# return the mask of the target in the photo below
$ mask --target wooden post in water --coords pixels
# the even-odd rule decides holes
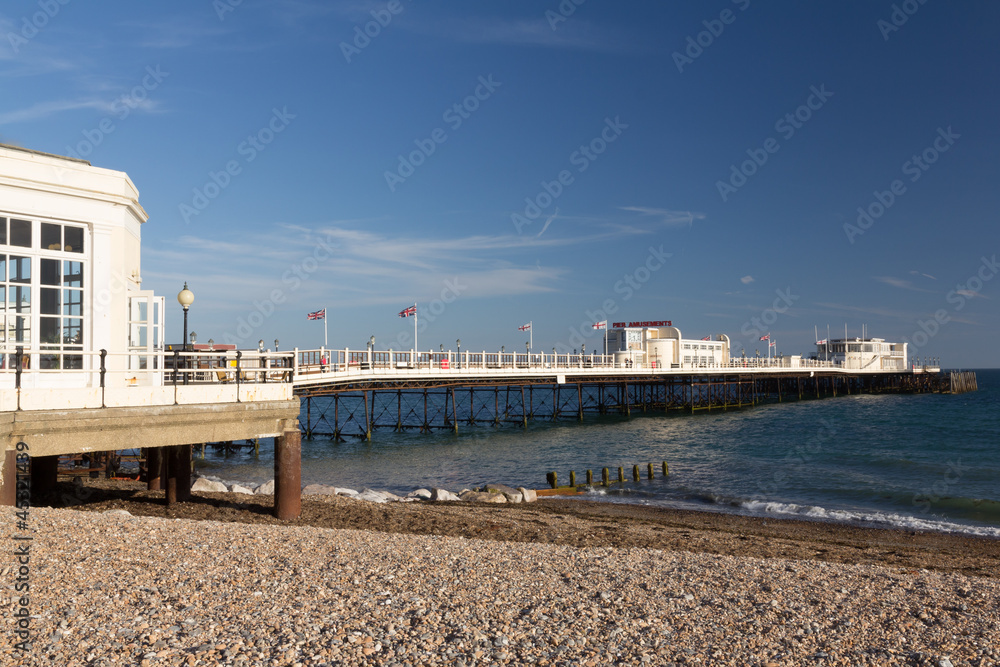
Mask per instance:
[[[606,487],[610,485],[610,476],[609,469],[605,467],[602,470],[602,485]]]
[[[618,470],[618,482],[622,484],[623,484],[625,480],[624,477],[624,468],[620,466],[617,470]]]
[[[652,463],[647,464],[647,476],[649,480],[653,480],[654,478],[654,468]]]
[[[591,469],[586,470],[586,483],[589,485],[593,485],[593,473]]]
[[[547,473],[546,477],[547,481],[553,489],[557,488],[557,473],[554,471]]]
[[[662,461],[662,473],[664,477],[668,477],[669,473],[668,469],[668,465],[666,461]]]
[[[287,423],[282,435],[275,438],[274,469],[275,486],[274,491],[274,515],[281,520],[292,520],[298,518],[301,512],[301,435],[298,427],[288,427]]]
[[[572,488],[576,486],[576,478],[575,471],[570,470],[569,484]]]
[[[640,481],[640,474],[639,467],[638,465],[634,465],[632,471],[632,473],[633,481],[638,482]]]

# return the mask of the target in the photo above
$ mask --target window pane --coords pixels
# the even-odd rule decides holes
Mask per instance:
[[[5,281],[6,279],[6,270],[7,258],[6,254],[0,254],[0,282]]]
[[[61,321],[59,318],[47,317],[42,317],[39,322],[40,328],[40,344],[44,347],[49,347],[61,344]]]
[[[44,288],[40,290],[40,313],[43,315],[60,315],[60,289]]]
[[[82,369],[83,365],[83,359],[82,355],[63,355],[63,369]]]
[[[40,281],[42,285],[59,285],[61,281],[60,270],[60,260],[41,259],[40,274]]]
[[[41,248],[49,250],[62,250],[62,225],[47,223],[41,223]]]
[[[0,218],[0,244],[5,245],[7,244],[7,218]]]
[[[39,356],[39,364],[41,369],[51,370],[54,369],[59,369],[59,356],[52,354],[43,354]]]
[[[6,287],[0,284],[0,317],[2,317],[2,312],[6,311],[8,306],[6,296]],[[2,325],[2,319],[0,319],[0,325]]]
[[[22,316],[18,316],[14,318],[13,336],[15,342],[22,343],[30,343],[31,339],[30,332],[30,318]]]
[[[83,292],[80,290],[63,290],[62,314],[80,317],[84,314],[82,312],[83,306]]]
[[[83,287],[83,263],[74,261],[65,261],[63,268],[63,285],[69,287]]]
[[[70,346],[78,346],[82,345],[82,319],[65,319],[63,322],[63,344]]]
[[[28,257],[10,256],[10,282],[30,283],[31,277],[31,259]]]
[[[15,246],[28,247],[32,247],[31,228],[31,221],[10,219],[10,245]]]
[[[31,308],[31,296],[30,287],[11,286],[8,288],[10,299],[9,308],[19,313],[26,314],[30,314]]]
[[[66,226],[64,227],[65,241],[64,251],[68,252],[83,253],[83,228]]]

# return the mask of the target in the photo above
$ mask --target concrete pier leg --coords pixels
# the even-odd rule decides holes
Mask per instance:
[[[274,470],[275,480],[274,513],[276,517],[282,520],[292,520],[298,518],[301,512],[301,435],[298,427],[284,430],[282,437],[275,438]]]
[[[32,457],[30,466],[31,486],[31,494],[33,499],[41,499],[46,495],[54,491],[57,480],[57,476],[59,456],[48,456]]]
[[[163,483],[165,494],[166,504],[169,506],[178,502],[177,491],[176,462],[175,464],[176,452],[175,454],[176,446],[163,448],[164,466],[164,476]]]
[[[0,462],[0,506],[14,506],[16,503],[16,452],[13,450],[6,450]]]
[[[162,455],[164,449],[156,447],[147,449],[146,461],[147,465],[147,489],[155,491],[161,490],[161,482],[163,462]]]

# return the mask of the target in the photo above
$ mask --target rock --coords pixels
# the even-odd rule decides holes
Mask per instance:
[[[335,495],[341,496],[352,497],[356,497],[360,494],[356,490],[348,488],[335,487],[334,490]]]
[[[421,488],[422,489],[417,489],[411,492],[406,496],[409,498],[413,498],[425,500],[430,500],[432,496],[431,491]]]
[[[252,489],[239,484],[234,484],[229,487],[229,492],[233,493],[237,493],[251,495],[254,493]]]
[[[431,492],[430,500],[437,501],[459,501],[461,497],[444,489],[434,488]]]
[[[506,503],[507,501],[506,497],[500,493],[494,493],[471,491],[467,491],[460,496],[461,500],[469,502],[500,503]]]
[[[532,503],[537,501],[537,494],[535,490],[531,489],[527,489],[523,487],[518,487],[518,491],[522,494],[523,502],[528,503]]]
[[[108,516],[132,517],[131,513],[126,510],[122,509],[115,509],[111,510],[107,510],[101,514]]]
[[[254,494],[259,495],[273,495],[275,483],[273,479],[258,486],[254,489]]]
[[[384,493],[373,490],[369,488],[365,488],[355,497],[359,500],[364,500],[369,502],[382,503],[388,502],[388,498]]]
[[[491,483],[483,486],[481,490],[492,493],[513,494],[519,493],[517,489],[501,484]]]
[[[302,495],[336,495],[336,487],[320,484],[311,484],[304,487],[302,490]]]
[[[523,502],[523,495],[519,492],[515,491],[512,493],[503,493],[502,495],[506,498],[507,502],[516,504]]]
[[[386,491],[382,491],[378,493],[380,493],[385,497],[388,502],[399,502],[404,500],[404,498],[395,494]]]
[[[198,478],[191,486],[191,492],[207,492],[224,493],[228,492],[228,489],[224,483],[210,480],[206,478]]]

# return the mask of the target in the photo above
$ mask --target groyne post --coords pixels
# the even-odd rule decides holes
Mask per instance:
[[[281,520],[293,520],[299,517],[301,510],[301,435],[299,429],[294,427],[289,428],[287,424],[282,435],[275,438],[274,471],[275,486],[274,493],[274,515]]]

